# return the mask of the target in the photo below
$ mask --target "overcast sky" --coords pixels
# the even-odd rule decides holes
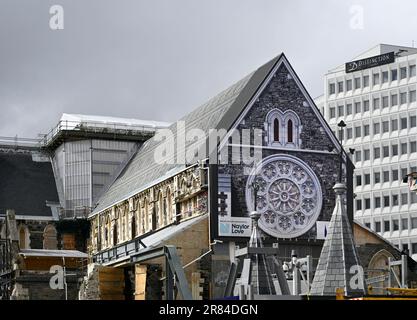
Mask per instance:
[[[323,90],[322,75],[329,69],[345,62],[378,43],[385,43],[411,46],[414,39],[417,45],[417,1],[369,0],[364,1],[302,0],[141,0],[0,0],[0,136],[13,136],[34,137],[39,133],[44,133],[56,124],[63,112],[139,118],[149,120],[174,121],[203,103],[217,93],[246,75],[281,52],[285,53],[312,96],[318,96]],[[64,10],[64,30],[50,30],[50,6],[60,4]],[[363,10],[363,29],[357,19],[359,10],[353,5],[360,5]]]

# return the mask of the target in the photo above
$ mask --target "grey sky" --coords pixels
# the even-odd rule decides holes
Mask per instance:
[[[378,43],[386,43],[410,46],[413,39],[417,41],[416,1],[372,0],[363,1],[307,0],[186,0],[116,0],[112,1],[96,0],[0,0],[0,135],[33,137],[52,128],[63,112],[93,114],[165,121],[174,121],[203,103],[214,95],[283,51],[287,56],[312,96],[318,96],[323,90],[322,76],[325,71],[348,60]],[[49,9],[54,3],[64,7],[65,30],[52,31],[49,27]],[[354,29],[350,27],[351,14],[349,10],[355,3],[364,7],[364,29]]]

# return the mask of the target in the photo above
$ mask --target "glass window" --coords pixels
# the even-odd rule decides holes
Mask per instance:
[[[389,157],[389,147],[387,146],[383,146],[383,158]]]
[[[401,143],[401,153],[402,155],[407,154],[407,143]]]
[[[391,106],[395,106],[398,105],[398,96],[397,94],[393,94],[392,96],[391,94]]]
[[[365,198],[365,210],[370,209],[370,199],[369,198]]]
[[[402,218],[401,221],[402,226],[402,230],[407,230],[408,228],[408,218]]]
[[[417,91],[413,90],[409,92],[409,99],[410,103],[413,102],[417,101],[416,100],[416,92]]]
[[[376,110],[380,108],[380,98],[374,98],[373,101],[373,110]]]
[[[343,91],[343,82],[341,81],[339,82],[338,83],[338,93],[344,92]]]
[[[393,227],[393,231],[398,231],[399,229],[399,220],[397,219],[393,219],[392,222]]]
[[[415,192],[411,192],[413,193],[410,193],[410,203],[412,204],[417,203],[417,194]],[[415,170],[410,170],[413,171]]]
[[[399,173],[397,169],[393,169],[395,170],[392,170],[392,180],[394,181],[398,181],[399,179]]]
[[[374,134],[379,134],[380,132],[380,124],[381,123],[378,122],[374,123],[373,128],[373,134],[376,135]]]
[[[406,205],[408,202],[408,194],[406,193],[402,193],[401,196],[401,205]]]
[[[398,154],[398,145],[394,144],[396,145],[392,145],[392,156],[397,156]]]
[[[336,112],[335,107],[331,107],[330,110],[330,118],[335,118],[336,116]]]
[[[355,89],[359,89],[361,86],[361,79],[359,78],[355,78],[354,81]]]
[[[406,104],[407,102],[407,92],[401,92],[400,95],[400,104]]]
[[[384,221],[384,232],[389,232],[390,230],[390,221]]]
[[[405,177],[408,173],[408,172],[407,168],[401,168],[401,177]]]
[[[381,223],[380,221],[376,221],[375,224],[375,232],[381,232]]]
[[[369,174],[365,174],[364,177],[364,183],[365,185],[369,185],[370,183],[370,174],[368,173]]]
[[[340,141],[343,141],[344,139],[344,131],[342,130],[338,130],[338,136]]]
[[[383,108],[387,108],[389,105],[389,98],[388,96],[384,96],[383,98],[382,96],[382,106]]]
[[[410,128],[412,128],[416,127],[416,116],[410,116]]]
[[[344,116],[344,107],[343,105],[339,105],[338,108],[338,116],[340,117]]]
[[[417,217],[413,217],[409,220],[411,220],[411,228],[413,229],[417,229]]]
[[[389,207],[390,205],[390,201],[389,196],[385,196],[383,197],[384,201],[384,207]]]
[[[362,176],[361,175],[357,175],[356,178],[356,186],[361,186],[362,184]]]
[[[394,194],[392,196],[392,205],[394,206],[398,206],[399,202],[398,204],[398,195]]]
[[[361,137],[361,127],[359,126],[357,127],[355,127],[355,138]]]
[[[346,104],[346,114],[348,115],[352,114],[352,104],[350,103],[348,104]]]
[[[416,76],[416,65],[410,65],[409,68],[409,73],[410,77]]]
[[[388,71],[383,71],[382,74],[382,83],[385,83],[389,81],[389,78]]]
[[[364,87],[368,87],[369,85],[369,77],[370,76],[367,75],[363,76],[363,85]]]
[[[368,125],[364,125],[364,136],[369,136],[370,132],[370,126]]]
[[[364,161],[370,160],[370,151],[369,149],[365,149],[364,152]]]
[[[355,158],[356,162],[361,161],[361,152],[362,151],[358,150],[356,151],[355,152]]]
[[[408,244],[404,243],[402,244],[402,248],[404,251],[408,251],[409,247],[408,248]]]
[[[383,171],[383,182],[389,182],[389,171]]]
[[[411,250],[412,248],[411,253],[413,254],[417,253],[417,243],[412,243],[411,246]]]
[[[398,130],[398,119],[392,119],[391,122],[391,131],[395,131]]]
[[[400,70],[400,79],[405,79],[407,76],[407,68],[405,67],[401,67]]]
[[[363,103],[363,111],[365,112],[369,111],[369,100],[364,100]]]
[[[381,198],[379,197],[375,197],[374,202],[374,207],[376,208],[380,208],[381,206]]]
[[[362,203],[361,199],[357,199],[356,202],[356,210],[362,210]]]
[[[387,121],[383,121],[382,124],[382,132],[385,133],[389,131],[389,122]]]
[[[407,127],[407,118],[402,118],[400,119],[401,125],[401,129],[406,129]]]
[[[417,145],[416,141],[411,141],[410,144],[410,153],[415,153],[416,151]]]
[[[355,102],[355,113],[360,113],[361,111],[361,103],[359,102]]]
[[[352,134],[353,131],[352,128],[347,128],[347,139],[352,139],[353,135]]]
[[[392,71],[391,69],[391,81],[394,81],[398,79],[398,73],[397,69],[393,69]]]
[[[373,73],[373,85],[375,85],[379,84],[379,78],[380,80],[379,73],[375,73],[374,75]]]
[[[374,150],[374,159],[379,159],[380,157],[380,147],[375,147]]]
[[[376,183],[380,183],[380,172],[374,172],[374,181],[375,185]]]
[[[330,83],[329,86],[329,92],[330,94],[334,94],[335,92],[335,83]]]
[[[346,89],[347,91],[351,91],[352,89],[352,80],[350,79],[346,81]]]

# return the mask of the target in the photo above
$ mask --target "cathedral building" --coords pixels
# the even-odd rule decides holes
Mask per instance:
[[[130,290],[130,298],[142,299],[163,298],[166,287],[154,277],[163,279],[166,269],[162,260],[149,254],[153,249],[163,245],[173,245],[177,247],[187,280],[193,289],[193,296],[205,298],[223,298],[231,264],[238,248],[246,245],[251,234],[250,212],[256,210],[260,213],[259,226],[264,245],[278,247],[281,260],[290,260],[292,249],[300,256],[312,256],[313,266],[317,265],[335,203],[334,185],[340,179],[347,185],[346,212],[351,224],[353,216],[352,205],[353,201],[352,184],[353,165],[311,98],[284,54],[281,54],[167,128],[171,135],[157,133],[143,144],[114,181],[102,195],[89,217],[91,228],[89,252],[95,264],[108,268],[122,269],[126,278],[132,280],[125,283],[124,293]],[[195,289],[196,278],[202,285]]]

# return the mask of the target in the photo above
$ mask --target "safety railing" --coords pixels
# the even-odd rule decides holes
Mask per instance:
[[[110,122],[102,123],[104,122],[84,121],[62,120],[58,122],[59,123],[40,139],[40,144],[43,146],[47,146],[50,142],[54,140],[57,135],[64,131],[74,131],[94,133],[105,133],[114,134],[133,135],[150,134],[154,134],[158,127],[151,125],[125,124],[127,123]]]

